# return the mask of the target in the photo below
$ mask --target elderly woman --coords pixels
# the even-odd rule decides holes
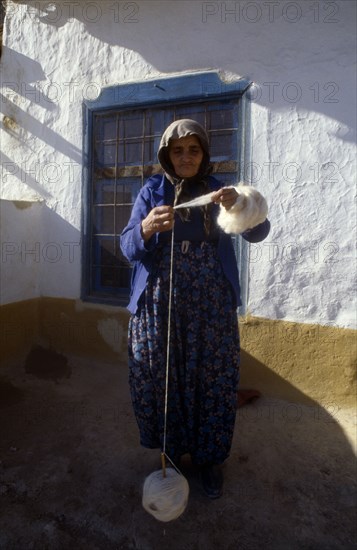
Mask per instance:
[[[169,352],[169,371],[166,440],[166,453],[176,465],[183,454],[189,453],[192,461],[199,469],[203,489],[209,498],[217,498],[222,495],[223,478],[221,465],[229,455],[236,416],[240,348],[236,306],[241,305],[238,269],[230,233],[241,233],[244,239],[253,242],[262,241],[269,232],[266,201],[257,191],[248,186],[224,187],[210,174],[210,159],[207,133],[196,121],[183,119],[172,123],[163,134],[157,156],[165,174],[151,177],[141,190],[135,202],[129,222],[121,236],[122,253],[134,264],[129,309],[131,313],[129,325],[129,380],[133,405],[140,433],[141,444],[148,448],[163,448],[165,409],[165,389],[170,267],[171,234],[174,230],[172,299]],[[211,192],[211,203],[201,207],[176,209],[172,207]]]

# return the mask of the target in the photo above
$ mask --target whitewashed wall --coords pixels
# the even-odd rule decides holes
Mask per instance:
[[[41,252],[40,247],[43,240],[41,218],[42,205],[38,202],[14,202],[0,199],[0,233],[1,237],[0,304],[15,302],[38,297],[40,292],[40,274]]]
[[[167,1],[110,2],[35,2],[29,7],[26,2],[9,2],[1,64],[2,96],[2,197],[8,199],[44,200],[45,206],[42,249],[50,242],[57,243],[63,253],[58,262],[41,262],[38,294],[77,298],[80,292],[80,246],[82,139],[82,98],[96,97],[103,86],[201,70],[218,69],[226,79],[245,77],[252,79],[251,164],[246,167],[246,179],[266,195],[270,204],[271,233],[265,242],[251,247],[249,309],[252,314],[264,317],[351,327],[355,318],[353,299],[355,221],[355,99],[355,37],[356,3],[343,1],[208,2]]]

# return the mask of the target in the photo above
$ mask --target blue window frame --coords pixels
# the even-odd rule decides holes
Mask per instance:
[[[128,301],[131,273],[131,266],[120,251],[119,236],[129,219],[132,206],[141,187],[149,176],[161,171],[156,156],[162,133],[173,120],[187,117],[196,120],[206,128],[210,142],[210,149],[214,175],[224,184],[232,184],[240,180],[247,160],[246,136],[248,104],[244,94],[250,84],[244,79],[229,83],[222,82],[216,72],[209,72],[118,86],[104,89],[97,100],[84,102],[84,157],[83,258],[82,299],[97,302],[126,305]],[[246,244],[240,237],[233,237],[241,277],[243,310],[245,302],[247,265],[245,248]]]

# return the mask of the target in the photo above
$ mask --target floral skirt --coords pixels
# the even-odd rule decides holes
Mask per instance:
[[[220,464],[228,457],[231,445],[236,414],[239,373],[239,338],[237,314],[230,284],[224,276],[215,245],[206,243],[190,243],[186,251],[179,242],[174,245],[173,286],[171,313],[166,440],[166,452],[173,461],[183,454],[189,453],[194,464],[210,463]],[[129,324],[129,379],[132,401],[140,433],[140,442],[145,447],[163,449],[165,417],[166,362],[168,327],[170,245],[166,245],[158,250],[154,268],[148,279],[145,291],[141,298],[137,314],[131,316]]]

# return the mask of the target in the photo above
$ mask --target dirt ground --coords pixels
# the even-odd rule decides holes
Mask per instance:
[[[0,369],[0,550],[221,550],[298,550],[355,549],[357,544],[356,527],[356,462],[350,438],[356,426],[352,411],[345,411],[332,404],[326,411],[314,402],[304,405],[264,397],[238,410],[232,455],[225,465],[225,489],[222,499],[211,501],[205,497],[187,456],[182,468],[190,484],[189,504],[184,514],[172,523],[159,523],[141,507],[142,483],[147,475],[161,466],[159,452],[142,449],[138,443],[138,432],[131,408],[127,383],[127,368],[125,364],[105,364],[81,358],[54,358],[46,364],[33,357],[26,364]]]

